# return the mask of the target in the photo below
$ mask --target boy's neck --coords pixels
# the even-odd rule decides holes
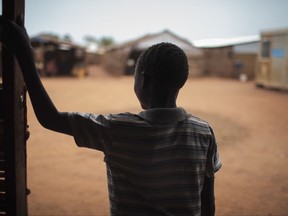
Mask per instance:
[[[152,97],[149,104],[148,109],[163,108],[175,108],[177,107],[176,103],[177,95],[179,94],[168,94],[164,95],[156,95],[152,96]]]
[[[152,109],[163,108],[177,108],[177,107],[176,103],[175,105],[164,105],[159,104],[155,105],[150,105],[148,109]]]

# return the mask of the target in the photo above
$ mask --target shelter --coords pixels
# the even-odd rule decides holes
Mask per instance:
[[[203,50],[196,48],[188,41],[176,35],[169,30],[165,30],[161,32],[154,34],[149,34],[134,40],[121,44],[110,47],[106,52],[104,56],[103,62],[105,69],[111,73],[117,75],[121,75],[123,74],[130,75],[134,74],[135,65],[138,58],[143,51],[148,48],[154,44],[162,42],[169,42],[174,44],[178,46],[183,49],[187,56],[189,62],[189,66],[190,75],[203,75]]]
[[[256,64],[256,60],[259,47],[259,35],[253,35],[251,36],[237,37],[233,38],[217,39],[208,39],[204,40],[194,41],[195,46],[204,50],[204,60],[205,74],[208,75],[222,77],[233,78],[254,79],[255,70]]]
[[[280,89],[288,89],[288,54],[287,56],[288,50],[288,28],[286,29],[271,31],[266,31],[261,33],[261,49],[259,50],[257,63],[256,82],[256,86],[262,86]]]
[[[87,75],[87,71],[85,65],[85,48],[72,43],[72,42],[57,39],[53,37],[50,37],[46,35],[39,35],[31,38],[31,43],[34,49],[35,61],[37,68],[39,72],[42,76],[53,76],[57,75],[68,76],[74,75],[75,76],[83,76]]]

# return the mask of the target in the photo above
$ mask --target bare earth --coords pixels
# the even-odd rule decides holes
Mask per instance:
[[[256,88],[253,82],[242,83],[235,80],[208,78],[200,78],[196,79],[189,79],[179,96],[178,105],[190,112],[208,121],[214,128],[223,165],[216,177],[216,196],[217,216],[249,216],[288,215],[288,93]],[[36,119],[29,101],[28,108],[28,119],[31,135],[27,145],[28,157],[28,187],[32,192],[29,196],[29,215],[70,216],[100,216],[109,215],[109,207],[106,180],[106,171],[102,153],[87,149],[77,147],[71,137],[48,131],[40,126]],[[104,75],[102,70],[98,68],[92,68],[90,77],[82,79],[72,78],[42,78],[43,82],[53,101],[60,111],[77,111],[99,113],[114,113],[126,111],[137,112],[141,110],[133,91],[133,77],[111,77]]]

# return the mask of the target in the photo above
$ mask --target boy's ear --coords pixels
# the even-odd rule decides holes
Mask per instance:
[[[143,70],[141,74],[142,78],[142,88],[144,89],[149,87],[151,83],[151,75],[148,73],[144,71]]]

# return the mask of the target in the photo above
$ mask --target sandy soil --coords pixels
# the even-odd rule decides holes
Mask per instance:
[[[252,215],[256,216],[269,215],[288,215],[288,132],[288,93],[256,88],[253,82],[242,83],[235,80],[231,80],[207,78],[189,80],[179,96],[178,105],[184,107],[190,112],[209,121],[216,133],[220,153],[223,165],[216,178],[216,195],[217,215],[221,216]],[[28,186],[32,192],[29,196],[29,215],[79,216],[96,215],[102,216],[109,215],[109,207],[106,180],[106,171],[102,153],[95,151],[76,147],[73,138],[49,131],[39,126],[29,102],[28,107],[28,116],[31,134],[27,147],[28,155]],[[43,82],[56,106],[62,111],[78,111],[100,113],[115,113],[125,111],[136,112],[140,111],[138,102],[133,92],[133,77],[107,77],[100,69],[92,68],[90,77],[84,79],[68,78],[43,78]]]

